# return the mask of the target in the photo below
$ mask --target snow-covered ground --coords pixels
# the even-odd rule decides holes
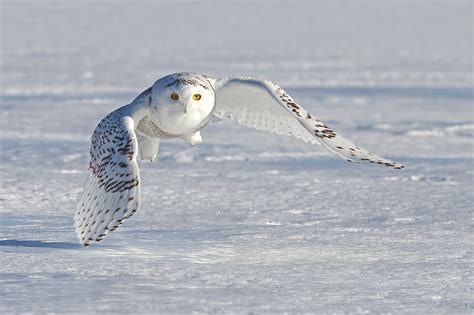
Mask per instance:
[[[276,313],[470,313],[474,312],[473,285],[473,190],[474,162],[472,2],[451,1],[329,2],[167,2],[1,1],[1,76],[0,309],[0,313]],[[221,122],[203,130],[204,144],[191,148],[179,140],[163,143],[158,163],[141,163],[143,190],[142,210],[101,243],[83,250],[74,236],[72,216],[86,174],[90,133],[105,114],[126,103],[161,76],[178,71],[196,71],[218,77],[236,74],[264,77],[279,83],[302,105],[353,141],[379,154],[408,165],[403,171],[346,163],[315,146]]]

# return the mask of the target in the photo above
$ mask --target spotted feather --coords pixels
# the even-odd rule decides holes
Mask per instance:
[[[140,198],[140,184],[139,171],[137,163],[137,140],[134,130],[134,122],[130,117],[122,115],[119,109],[105,117],[96,128],[92,136],[92,141],[90,151],[90,161],[88,177],[84,185],[84,191],[78,203],[75,218],[75,229],[81,244],[88,247],[91,243],[101,241],[109,232],[115,229],[138,210]]]
[[[364,162],[381,165],[396,169],[403,169],[403,165],[377,156],[370,152],[357,146],[337,133],[326,124],[315,117],[299,105],[280,87],[273,82],[245,77],[231,77],[217,80],[215,84],[216,98],[216,107],[214,115],[221,119],[229,119],[246,126],[260,130],[273,132],[282,135],[293,136],[307,142],[322,145],[331,152],[344,159],[351,162]]]

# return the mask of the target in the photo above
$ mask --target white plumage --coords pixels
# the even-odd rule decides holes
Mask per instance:
[[[243,77],[230,77],[217,80],[203,75],[188,73],[177,73],[161,78],[150,88],[144,91],[131,103],[116,110],[105,117],[96,128],[93,134],[90,153],[91,157],[88,177],[85,183],[83,194],[79,201],[75,217],[75,229],[81,243],[85,246],[101,241],[105,235],[114,230],[138,210],[140,203],[140,180],[137,159],[139,152],[141,159],[154,160],[157,156],[160,140],[180,137],[191,145],[202,142],[200,131],[214,118],[231,120],[245,126],[282,135],[292,136],[310,143],[321,144],[327,149],[347,161],[373,163],[396,169],[403,169],[403,165],[379,157],[355,145],[335,132],[300,106],[279,86],[269,81]]]
[[[138,210],[140,195],[140,185],[139,170],[137,162],[137,138],[135,134],[133,120],[127,116],[123,117],[116,111],[104,118],[93,133],[90,153],[91,157],[88,177],[84,186],[84,193],[79,201],[75,219],[75,226],[77,234],[81,243],[87,246],[90,242],[99,241],[109,232],[115,230],[123,221],[131,216]]]

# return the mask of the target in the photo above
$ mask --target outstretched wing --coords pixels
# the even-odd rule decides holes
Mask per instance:
[[[307,142],[321,144],[329,150],[345,160],[352,162],[366,162],[379,164],[396,169],[402,169],[404,166],[395,162],[379,157],[357,146],[350,141],[342,137],[324,123],[317,119],[296,103],[281,87],[270,81],[241,77],[232,77],[217,80],[215,84],[216,102],[215,116],[221,119],[229,119],[246,126],[260,130],[268,131],[283,135],[293,136]]]
[[[125,220],[129,218],[139,209],[140,188],[139,169],[137,163],[137,140],[134,130],[134,121],[129,116],[123,116],[118,109],[105,117],[96,128],[93,134],[90,152],[90,164],[88,177],[85,183],[83,194],[78,203],[75,218],[75,229],[80,242],[85,246],[101,241],[105,235],[114,230]]]

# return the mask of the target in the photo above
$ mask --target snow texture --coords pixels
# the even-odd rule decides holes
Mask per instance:
[[[1,1],[1,37],[0,274],[0,313],[412,313],[472,314],[473,310],[473,188],[474,162],[472,2],[453,1],[325,2],[169,2]],[[285,88],[297,102],[351,140],[380,155],[404,163],[408,168],[402,171],[343,162],[317,145],[247,129],[230,122],[214,123],[202,131],[204,143],[191,148],[181,140],[162,141],[158,162],[140,162],[142,181],[142,209],[100,244],[82,249],[74,233],[73,219],[76,201],[81,192],[89,160],[90,135],[99,121],[109,112],[130,101],[162,75],[178,71],[192,71],[219,77],[238,74],[270,79]]]

